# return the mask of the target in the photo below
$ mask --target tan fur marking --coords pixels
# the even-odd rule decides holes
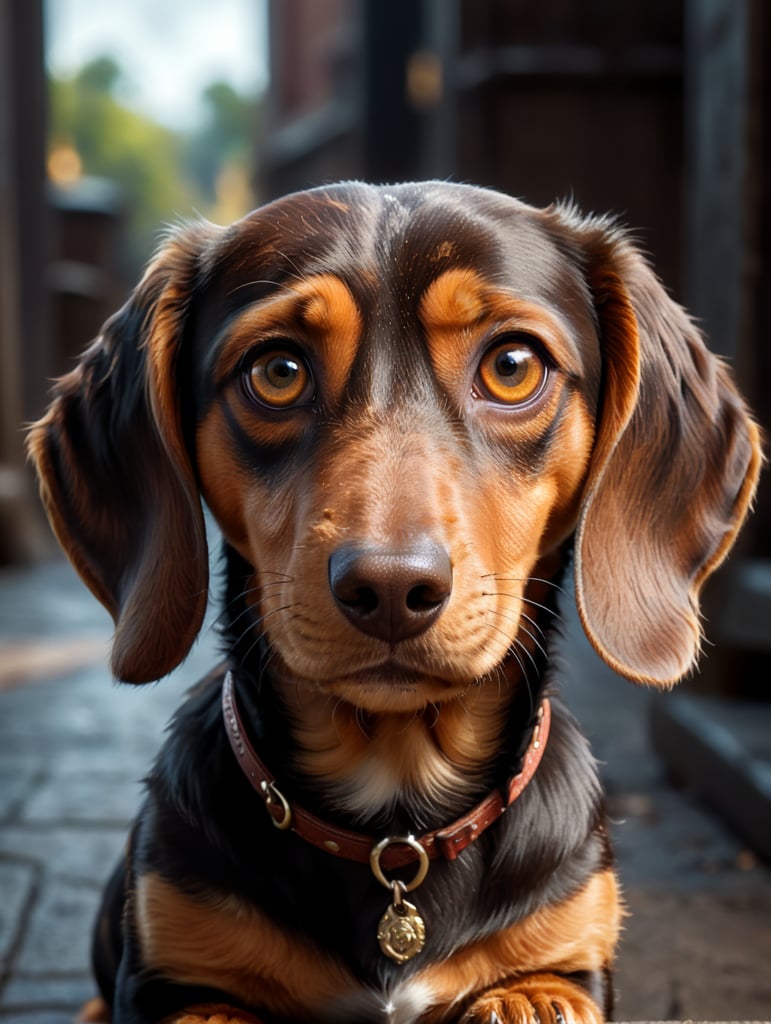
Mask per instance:
[[[154,873],[139,879],[135,895],[136,918],[143,962],[148,968],[182,984],[211,985],[250,1005],[259,1005],[294,1019],[307,1020],[321,1008],[350,991],[355,982],[342,967],[306,940],[288,934],[253,906],[228,895],[210,891],[198,897],[184,893]]]
[[[453,269],[442,274],[432,282],[423,297],[420,309],[421,318],[427,328],[462,329],[476,323],[487,314],[487,294],[490,288],[476,272],[466,269]]]
[[[610,870],[594,875],[579,893],[563,903],[545,908],[509,928],[460,950],[442,963],[430,966],[418,976],[430,986],[440,1006],[461,1001],[474,993],[514,977],[524,981],[523,976],[543,972],[569,973],[575,971],[602,969],[611,963],[621,924],[622,912],[615,875]]]
[[[335,699],[317,691],[309,693],[307,688],[291,687],[286,692],[297,741],[301,750],[300,765],[309,776],[336,784],[341,803],[352,813],[370,814],[407,793],[429,804],[447,794],[463,795],[472,791],[499,748],[505,717],[504,709],[512,686],[502,674],[498,684],[471,689],[459,700],[428,706],[423,712],[361,715],[351,704],[337,704]]]
[[[203,491],[213,508],[230,544],[245,558],[249,559],[248,537],[244,515],[244,495],[248,490],[248,482],[234,455],[231,435],[220,407],[215,405],[209,413],[199,429],[197,439],[198,463],[201,469],[204,482]]]
[[[330,274],[310,279],[306,284],[310,297],[303,310],[303,319],[308,328],[321,338],[327,400],[337,400],[346,382],[357,348],[362,330],[362,318],[352,294],[342,281]]]

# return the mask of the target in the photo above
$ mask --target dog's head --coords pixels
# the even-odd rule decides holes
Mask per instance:
[[[627,236],[610,223],[559,206],[538,211],[502,195],[465,186],[433,183],[386,188],[349,184],[289,196],[224,229],[198,223],[170,235],[124,308],[108,322],[75,370],[58,383],[54,403],[30,434],[44,499],[57,535],[79,572],[116,619],[113,672],[136,683],[164,676],[185,657],[201,625],[208,587],[202,496],[249,570],[250,629],[264,634],[281,670],[367,707],[389,686],[410,701],[437,700],[497,671],[527,631],[538,577],[550,577],[566,541],[574,534],[576,595],[582,623],[595,649],[615,670],[636,681],[670,685],[693,665],[700,641],[698,602],[701,586],[729,550],[751,500],[760,461],[757,432],[723,365],[709,353],[687,315],[671,301]]]

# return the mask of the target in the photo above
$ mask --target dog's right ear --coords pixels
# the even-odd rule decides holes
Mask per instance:
[[[575,539],[576,600],[583,628],[598,653],[614,670],[634,681],[662,687],[671,686],[695,666],[701,643],[700,594],[704,583],[729,553],[751,505],[762,460],[759,432],[725,365],[708,350],[698,329],[681,307],[670,298],[638,248],[614,225],[591,217],[580,220],[571,211],[557,210],[561,231],[581,245],[581,267],[594,302],[603,362],[603,386],[598,426]]]
[[[27,445],[38,472],[42,498],[57,538],[84,581],[113,616],[115,627],[111,666],[117,679],[138,683],[159,679],[177,666],[187,654],[201,626],[208,595],[208,563],[204,521],[193,468],[185,441],[181,397],[177,392],[177,370],[187,310],[202,272],[202,260],[220,234],[212,225],[198,224],[178,230],[163,246],[125,306],[110,319],[74,370],[57,382],[51,407],[32,428]]]

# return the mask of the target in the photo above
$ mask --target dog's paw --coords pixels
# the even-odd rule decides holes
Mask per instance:
[[[597,1005],[585,991],[576,984],[554,975],[537,975],[513,981],[509,984],[490,989],[475,1000],[462,1018],[461,1024],[603,1024],[603,1015]]]

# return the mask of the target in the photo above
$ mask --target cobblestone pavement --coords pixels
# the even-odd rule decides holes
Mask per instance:
[[[142,777],[160,741],[164,725],[185,690],[216,658],[216,641],[210,625],[184,667],[161,685],[134,688],[111,685],[100,651],[111,635],[109,619],[62,562],[56,562],[27,571],[0,573],[0,1020],[26,1024],[70,1024],[80,1004],[95,993],[87,965],[90,931],[100,888],[121,850],[140,793]],[[645,725],[652,696],[612,676],[579,639],[582,670],[565,694],[591,737],[608,786],[620,870],[630,911],[617,972],[620,1019],[768,1020],[771,1003],[771,874],[722,826],[681,793],[667,787],[648,745]]]

